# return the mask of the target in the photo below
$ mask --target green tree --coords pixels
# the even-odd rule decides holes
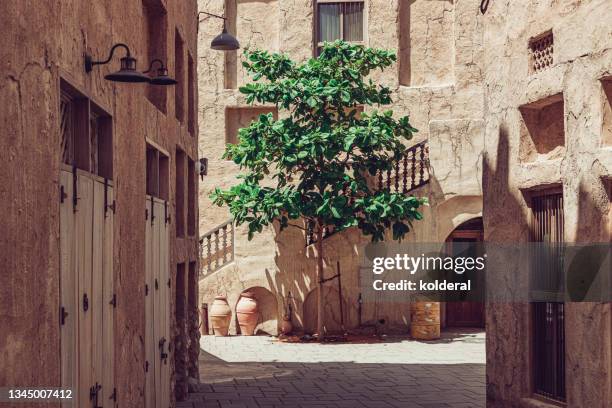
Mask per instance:
[[[425,205],[425,199],[373,188],[368,183],[368,177],[389,169],[404,155],[405,143],[418,131],[410,125],[408,117],[394,118],[391,110],[357,114],[359,105],[388,105],[392,102],[389,89],[365,79],[373,70],[389,67],[397,59],[392,52],[337,41],[325,44],[319,57],[298,64],[282,54],[246,50],[243,65],[254,81],[240,88],[248,103],[273,104],[287,112],[286,117],[274,121],[272,114],[262,115],[247,127],[239,130],[239,143],[227,146],[224,158],[230,158],[246,172],[237,177],[242,181],[228,190],[216,189],[211,196],[215,204],[228,206],[236,224],[248,224],[249,240],[265,226],[277,221],[281,230],[290,225],[305,229],[292,220],[305,220],[304,225],[313,225],[316,239],[317,273],[319,284],[318,313],[318,334],[323,335],[322,297],[323,291],[323,235],[325,229],[331,227],[336,231],[356,227],[375,241],[384,240],[386,231],[390,229],[395,240],[401,240],[410,229],[413,221],[423,219],[418,207]],[[272,180],[273,187],[262,185],[264,179]]]

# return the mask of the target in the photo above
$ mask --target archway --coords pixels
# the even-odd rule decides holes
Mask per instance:
[[[278,303],[275,295],[269,290],[263,287],[256,286],[246,289],[241,293],[248,292],[252,293],[254,298],[257,302],[259,316],[258,323],[255,329],[255,334],[278,335]],[[236,333],[240,335],[240,327],[237,321],[237,316],[236,319]],[[240,295],[239,297],[233,310],[236,310],[236,306],[240,299]]]
[[[323,301],[324,329],[327,334],[341,333],[344,331],[343,327],[346,323],[346,318],[347,306],[343,298],[342,305],[342,316],[340,310],[340,298],[338,290],[331,286],[324,286],[323,293],[324,294]],[[308,334],[312,334],[316,332],[317,326],[317,301],[319,289],[315,288],[309,292],[305,299],[303,307],[303,324],[304,332]]]
[[[462,302],[447,302],[445,306],[445,312],[443,318],[446,327],[485,327],[485,314],[483,302],[464,301]],[[454,253],[453,243],[462,244],[468,243],[482,242],[484,233],[482,217],[476,217],[464,222],[454,229],[449,235],[446,240],[449,245],[451,253]]]

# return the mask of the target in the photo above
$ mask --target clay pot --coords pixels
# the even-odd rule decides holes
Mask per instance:
[[[257,302],[254,298],[253,294],[249,292],[246,292],[242,294],[236,308],[236,313],[239,326],[242,335],[250,336],[253,335],[258,322],[259,315]]]
[[[214,301],[210,309],[210,320],[215,336],[227,336],[232,314],[230,307],[225,296],[216,296]]]
[[[288,315],[285,315],[281,324],[281,333],[285,335],[286,335],[290,334],[293,328],[291,321]]]

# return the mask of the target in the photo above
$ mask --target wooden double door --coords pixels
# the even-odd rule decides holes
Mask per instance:
[[[61,387],[73,389],[72,400],[62,400],[62,407],[88,408],[99,407],[116,407],[116,397],[114,373],[114,313],[116,302],[113,286],[113,237],[114,203],[112,182],[81,170],[63,168],[60,172],[60,304],[59,316],[61,351]]]
[[[171,283],[169,269],[169,230],[168,203],[158,198],[147,196],[145,214],[145,245],[146,249],[145,278],[145,408],[170,408],[170,289]]]
[[[464,301],[462,302],[446,302],[446,327],[485,327],[485,311],[483,302]],[[470,246],[473,243],[482,242],[483,234],[482,230],[460,230],[452,232],[447,241],[450,245],[451,251],[454,255],[453,244],[461,244],[454,247],[460,246],[463,249]]]

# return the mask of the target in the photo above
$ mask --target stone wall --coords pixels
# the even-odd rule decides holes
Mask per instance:
[[[158,51],[168,65],[170,76],[175,74],[174,37],[177,31],[184,41],[185,69],[188,64],[188,53],[197,61],[196,36],[196,0],[176,1],[87,1],[68,0],[57,2],[20,2],[3,2],[0,17],[0,29],[5,45],[0,48],[0,99],[3,105],[0,111],[0,152],[0,198],[3,220],[0,224],[0,274],[5,282],[0,287],[0,353],[1,357],[0,384],[20,386],[60,386],[59,272],[59,192],[60,156],[59,90],[60,78],[66,79],[111,113],[113,120],[113,156],[116,208],[114,227],[114,285],[117,297],[115,317],[115,379],[119,407],[144,407],[144,306],[145,225],[144,216],[145,182],[145,137],[170,152],[173,170],[177,145],[192,159],[197,159],[197,128],[190,134],[187,128],[187,112],[182,123],[177,122],[175,111],[175,90],[170,86],[164,98],[160,98],[143,84],[119,84],[104,80],[103,75],[118,69],[123,50],[118,49],[111,64],[95,67],[89,75],[84,71],[83,56],[87,51],[97,59],[105,60],[112,45],[119,42],[127,43],[138,62],[138,70],[146,70],[152,51]],[[173,220],[170,235],[171,288],[175,288],[174,272],[178,263],[197,261],[197,232],[191,237],[176,239]],[[146,38],[152,36],[145,20],[146,10],[142,4],[165,8],[167,48],[149,48]],[[170,211],[174,214],[175,176],[171,169],[170,184]],[[188,93],[185,81],[178,84]],[[157,25],[153,33],[162,33]],[[172,300],[170,316],[174,316]]]
[[[529,238],[529,192],[551,186],[562,186],[563,194],[566,242],[609,242],[611,238],[610,219],[610,196],[606,191],[612,168],[612,151],[606,141],[609,124],[609,89],[606,84],[612,65],[612,9],[609,1],[524,1],[491,2],[484,20],[484,38],[485,140],[486,148],[483,173],[485,241],[506,243],[527,242]],[[565,311],[567,407],[608,407],[612,400],[612,332],[609,303],[566,303]],[[487,373],[489,405],[497,407],[552,406],[533,400],[532,380],[530,310],[529,304],[492,304],[487,307]],[[552,66],[539,71],[530,70],[529,40],[552,30],[554,45]],[[506,276],[488,276],[488,284],[504,287],[513,273],[518,273],[517,266],[509,263]]]
[[[430,199],[431,206],[425,209],[425,220],[417,224],[409,239],[427,242],[443,242],[456,226],[467,220],[481,215],[481,152],[484,144],[482,69],[482,18],[473,2],[453,0],[407,1],[368,0],[365,5],[366,43],[370,46],[399,50],[398,63],[381,73],[375,72],[372,78],[392,88],[395,116],[410,115],[411,123],[420,130],[413,142],[429,139],[432,173],[430,184],[415,192]],[[310,307],[307,298],[316,290],[314,248],[305,246],[304,233],[291,227],[280,234],[271,226],[248,242],[245,228],[239,226],[236,231],[235,261],[218,271],[202,277],[200,284],[200,301],[210,304],[216,294],[227,295],[230,306],[235,305],[241,292],[252,287],[263,287],[276,297],[276,315],[282,317],[291,292],[294,327],[312,327]],[[235,123],[227,123],[226,107],[249,109],[237,88],[246,78],[239,62],[241,55],[219,53],[209,49],[209,41],[221,28],[221,21],[207,19],[201,26],[199,37],[200,156],[209,158],[209,173],[200,186],[200,231],[207,231],[228,220],[230,215],[227,209],[213,206],[208,196],[215,187],[226,188],[236,183],[237,166],[221,159],[225,146],[227,126],[236,127]],[[226,13],[243,48],[260,47],[289,54],[295,60],[302,61],[313,56],[313,0],[252,1],[248,0],[199,0],[200,9],[215,13]],[[355,230],[333,235],[325,241],[325,275],[335,275],[338,260],[341,268],[345,326],[352,329],[358,325],[357,303],[359,296],[359,259],[366,241]],[[379,300],[363,304],[362,323],[369,326],[384,318],[383,331],[407,331],[409,323],[409,302],[390,304]],[[337,279],[327,283],[326,310],[331,325],[338,326],[340,301],[337,292]],[[279,17],[270,23],[271,16]]]

